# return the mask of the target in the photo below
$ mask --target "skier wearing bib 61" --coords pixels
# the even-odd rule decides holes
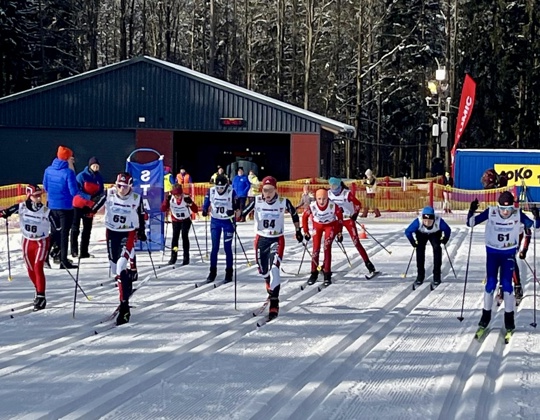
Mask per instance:
[[[478,215],[473,214],[480,207],[477,198],[471,203],[466,226],[472,227],[487,221],[485,232],[486,257],[486,280],[484,296],[484,305],[476,337],[481,339],[491,320],[494,297],[494,293],[497,287],[497,274],[500,273],[500,281],[504,295],[503,299],[505,308],[504,321],[506,332],[505,341],[508,342],[515,328],[515,297],[513,293],[513,276],[515,261],[515,256],[521,224],[527,229],[532,227],[533,223],[521,210],[517,205],[511,192],[505,191],[498,197],[498,206],[490,206]],[[536,229],[540,224],[538,208],[533,208],[532,212],[536,221]]]

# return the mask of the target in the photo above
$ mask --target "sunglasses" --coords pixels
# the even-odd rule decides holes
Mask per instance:
[[[267,187],[263,187],[262,190],[263,192],[270,193],[275,191],[275,187],[271,186],[265,186]]]
[[[117,188],[122,189],[127,189],[131,186],[128,185],[118,184],[117,185],[116,184]]]
[[[499,210],[504,211],[512,211],[516,208],[512,205],[508,206],[499,206]]]

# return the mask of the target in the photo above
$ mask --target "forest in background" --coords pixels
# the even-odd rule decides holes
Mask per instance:
[[[459,147],[538,148],[540,123],[540,3],[536,0],[116,0],[0,0],[0,97],[140,55],[147,55],[172,62],[355,126],[358,131],[353,139],[337,137],[332,147],[333,167],[339,168],[340,176],[358,177],[369,167],[378,175],[423,177],[431,173],[437,153],[437,137],[432,136],[432,126],[442,116],[448,116],[449,144],[453,144],[459,98],[465,73],[469,73],[477,83],[475,108]],[[435,71],[444,67],[447,71],[446,81],[435,81]],[[440,157],[444,159],[448,148],[442,148]]]

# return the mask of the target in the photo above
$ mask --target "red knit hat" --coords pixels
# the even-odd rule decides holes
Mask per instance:
[[[73,154],[72,150],[64,146],[59,146],[58,149],[57,154],[57,158],[61,160],[66,160],[66,161],[73,156]]]
[[[171,191],[172,195],[181,195],[183,193],[183,189],[181,185],[177,184],[176,183],[173,187],[173,189]]]
[[[262,185],[270,185],[276,188],[277,188],[277,181],[274,177],[270,176],[266,176],[262,181]]]

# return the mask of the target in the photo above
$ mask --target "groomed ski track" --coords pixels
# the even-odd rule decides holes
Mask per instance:
[[[159,279],[152,278],[133,298],[132,322],[117,328],[109,321],[103,322],[114,309],[118,292],[106,277],[106,256],[101,248],[93,249],[98,258],[83,262],[81,285],[92,299],[89,303],[79,292],[76,318],[71,317],[74,281],[57,269],[46,271],[49,281],[48,310],[32,314],[28,301],[1,303],[0,376],[2,383],[0,398],[0,418],[27,419],[118,419],[145,418],[214,419],[394,419],[443,419],[532,418],[540,414],[539,404],[531,406],[528,401],[537,398],[540,380],[539,341],[532,327],[532,281],[525,283],[525,295],[516,318],[517,330],[509,345],[503,344],[502,305],[494,316],[489,334],[480,343],[472,338],[480,315],[485,261],[471,261],[462,322],[457,321],[461,311],[469,232],[464,226],[454,226],[448,250],[459,279],[455,279],[443,249],[443,283],[431,292],[432,255],[428,245],[425,283],[413,291],[411,286],[416,274],[414,260],[406,279],[401,278],[412,251],[399,225],[367,227],[393,254],[389,255],[371,239],[362,241],[381,275],[366,281],[364,264],[346,234],[344,244],[353,268],[336,245],[333,250],[334,284],[318,291],[323,279],[301,291],[300,287],[309,275],[309,255],[304,261],[300,277],[296,275],[304,247],[293,239],[292,226],[288,226],[282,289],[279,318],[258,328],[253,312],[265,301],[264,285],[255,268],[251,223],[240,226],[239,234],[252,264],[250,268],[238,247],[237,284],[195,286],[207,273],[208,263],[202,262],[192,237],[192,265],[174,268],[163,266],[160,253],[153,253]],[[147,254],[139,254],[140,280],[154,275]],[[483,234],[476,228],[472,248],[483,249]],[[203,225],[195,223],[199,240],[204,237]],[[25,328],[27,339],[17,340],[17,331]],[[221,253],[217,282],[224,276]],[[21,271],[16,281],[28,282]],[[235,289],[238,305],[234,307]]]

